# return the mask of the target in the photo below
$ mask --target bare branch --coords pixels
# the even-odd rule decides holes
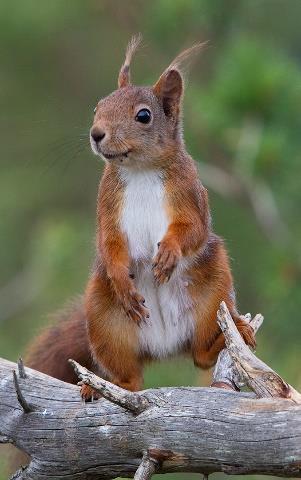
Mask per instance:
[[[259,314],[256,314],[254,318],[249,321],[251,322],[249,322],[253,329],[255,334],[256,334],[259,329],[261,326],[264,320],[264,318],[262,314],[258,313]],[[245,317],[246,319],[246,316]]]
[[[228,389],[235,391],[239,391],[240,377],[235,367],[232,359],[227,349],[223,349],[220,353],[217,360],[214,370],[213,375],[213,381],[211,387]]]
[[[70,359],[69,361],[77,374],[83,383],[90,386],[108,400],[116,404],[137,415],[141,413],[150,407],[150,402],[141,394],[129,391],[117,386],[106,380],[102,379],[80,365],[74,360]]]
[[[33,407],[26,401],[25,397],[24,397],[19,384],[16,372],[14,369],[13,373],[13,377],[15,389],[17,396],[18,401],[24,411],[24,413],[29,413],[33,411]]]
[[[218,322],[225,336],[226,345],[228,350],[239,373],[251,389],[255,392],[258,397],[279,397],[289,399],[296,403],[301,403],[301,394],[288,384],[277,374],[269,367],[255,356],[244,342],[230,314],[225,302],[222,302],[218,311]]]
[[[217,362],[214,369],[213,376],[213,382],[210,387],[230,389],[230,390],[239,391],[244,384],[243,380],[236,367],[228,350],[224,348],[220,353],[218,357]],[[256,334],[258,330],[262,324],[264,319],[262,315],[258,313],[253,319],[249,313],[243,316],[244,320],[250,324]]]
[[[19,470],[13,480],[44,480],[48,478],[79,480],[89,477],[106,479],[132,477],[148,478],[153,473],[188,472],[207,474],[215,472],[270,475],[301,478],[301,406],[281,398],[257,398],[251,393],[239,393],[220,389],[179,387],[148,390],[140,394],[153,406],[139,416],[130,415],[125,409],[106,401],[82,404],[77,386],[65,383],[26,367],[27,379],[20,382],[27,399],[35,405],[35,414],[23,415],[20,411],[14,384],[11,380],[12,374],[17,367],[15,363],[0,359],[0,437],[2,441],[10,440],[29,455],[31,462],[25,471]],[[136,460],[143,455],[139,452],[146,452],[140,467]]]
[[[143,456],[141,463],[138,468],[135,474],[134,479],[135,480],[149,480],[156,471],[158,469],[159,465],[158,461],[155,459],[150,457],[150,455],[146,452]]]
[[[16,471],[14,475],[9,479],[11,480],[25,480],[25,476],[27,468],[26,467],[22,467],[17,471]]]
[[[18,361],[18,367],[19,377],[23,379],[26,379],[25,367],[24,366],[23,359],[20,357]]]

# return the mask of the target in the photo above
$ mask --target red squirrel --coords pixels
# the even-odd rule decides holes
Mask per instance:
[[[134,86],[130,80],[130,62],[139,42],[134,37],[127,47],[125,61],[118,76],[118,89],[98,102],[90,132],[90,141],[93,152],[106,162],[100,183],[97,204],[97,249],[96,259],[84,296],[83,303],[66,314],[64,320],[47,330],[37,339],[29,357],[30,366],[66,381],[77,382],[67,359],[72,358],[122,387],[133,391],[141,389],[143,381],[143,366],[147,361],[182,353],[190,354],[196,366],[206,369],[214,364],[218,354],[224,346],[224,337],[217,323],[217,311],[221,301],[225,301],[240,332],[247,344],[255,346],[254,332],[237,312],[232,278],[227,253],[223,242],[212,230],[207,191],[200,181],[195,163],[186,150],[183,138],[181,109],[184,87],[181,64],[199,45],[183,52],[169,65],[153,86]],[[91,388],[84,385],[81,390],[81,396],[87,400],[94,396]]]

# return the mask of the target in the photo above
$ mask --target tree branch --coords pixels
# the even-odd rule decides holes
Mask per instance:
[[[149,480],[156,471],[157,470],[159,465],[157,460],[150,457],[149,453],[145,453],[143,456],[141,463],[138,468],[135,474],[134,479],[135,480]]]
[[[25,369],[24,366],[23,359],[20,357],[18,361],[18,371],[20,378],[25,379],[26,377]]]
[[[99,377],[80,365],[74,360],[70,359],[69,361],[77,374],[81,380],[80,384],[85,384],[90,386],[108,400],[116,404],[137,415],[143,412],[150,406],[150,402],[141,394],[132,392],[119,387],[114,384]]]
[[[24,413],[29,413],[33,411],[33,410],[32,406],[30,406],[24,397],[24,396],[21,390],[18,380],[17,375],[15,370],[13,370],[13,377],[15,389],[18,401],[24,411]]]
[[[133,477],[140,480],[149,479],[155,473],[184,472],[199,472],[206,476],[215,472],[224,472],[228,474],[259,474],[301,478],[301,409],[300,394],[257,358],[243,342],[226,307],[222,302],[218,314],[218,321],[225,335],[227,347],[220,355],[218,366],[223,366],[224,359],[230,356],[232,363],[230,371],[223,370],[225,383],[240,385],[241,377],[257,393],[244,393],[217,388],[168,388],[152,389],[137,393],[128,392],[98,377],[76,363],[72,362],[81,380],[95,388],[105,397],[93,403],[82,404],[78,387],[65,383],[26,367],[26,378],[22,380],[22,392],[16,372],[17,365],[0,358],[0,443],[12,443],[27,453],[32,460],[27,468],[19,470],[13,478],[20,480],[44,480],[48,478],[78,480],[112,479],[118,477]],[[262,322],[262,316],[256,316],[252,321],[249,316],[249,320],[256,330]],[[24,405],[34,405],[35,409],[27,413]],[[20,392],[16,398],[15,389]]]
[[[244,386],[245,383],[242,378],[234,363],[229,351],[226,348],[220,352],[213,374],[213,382],[211,385],[212,387],[223,388],[232,390],[236,391],[240,391],[240,388]],[[257,314],[252,320],[251,314],[247,314],[243,316],[244,320],[250,324],[256,334],[263,322],[263,317],[261,314]]]
[[[244,342],[238,331],[226,305],[225,302],[222,302],[218,311],[218,322],[224,334],[226,342],[227,349],[231,356],[235,366],[239,373],[245,381],[248,386],[255,392],[258,397],[279,397],[289,399],[298,404],[301,404],[301,394],[288,384],[282,378],[263,362],[255,356]]]

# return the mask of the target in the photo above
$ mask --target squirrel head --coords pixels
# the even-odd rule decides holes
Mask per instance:
[[[178,55],[161,75],[154,86],[141,87],[132,85],[130,81],[130,61],[141,40],[140,36],[132,38],[127,48],[124,62],[119,73],[118,82],[118,89],[106,97],[100,100],[95,108],[93,124],[90,131],[90,140],[92,151],[109,163],[122,164],[126,166],[146,167],[154,166],[170,152],[180,148],[182,143],[181,103],[184,89],[184,82],[180,67],[183,61],[203,45],[198,44]]]

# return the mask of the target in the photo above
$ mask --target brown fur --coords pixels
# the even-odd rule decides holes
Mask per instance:
[[[162,74],[154,87],[135,87],[129,83],[129,61],[126,70],[127,79],[122,81],[121,88],[99,102],[91,131],[93,135],[98,132],[105,134],[100,143],[94,144],[94,152],[108,159],[100,188],[98,202],[98,266],[91,278],[86,293],[86,308],[90,342],[95,358],[109,374],[111,381],[130,389],[138,389],[142,381],[142,367],[145,360],[139,352],[137,338],[137,324],[147,318],[149,314],[131,276],[131,260],[126,239],[120,228],[120,220],[123,202],[124,187],[119,175],[119,165],[140,169],[159,169],[164,179],[166,203],[165,207],[170,221],[168,229],[158,246],[158,252],[153,261],[153,272],[158,285],[168,281],[181,257],[196,255],[194,266],[187,272],[192,281],[188,291],[194,304],[195,333],[190,351],[196,365],[203,368],[213,365],[219,352],[224,346],[224,339],[216,321],[216,313],[221,301],[225,300],[242,335],[249,344],[254,345],[253,333],[236,312],[232,278],[226,252],[222,241],[211,232],[210,217],[206,190],[199,181],[196,168],[193,161],[186,151],[182,137],[181,112],[181,102],[183,90],[183,82],[180,70],[180,63],[190,52],[185,50]],[[135,122],[135,115],[140,108],[148,108],[152,114],[152,122],[146,125]]]
[[[189,351],[196,365],[203,368],[213,366],[219,352],[224,346],[224,339],[216,320],[216,313],[222,299],[226,302],[241,333],[248,344],[255,345],[253,332],[238,315],[235,304],[232,278],[226,251],[222,240],[212,233],[207,192],[199,180],[195,164],[186,151],[182,136],[181,105],[184,87],[180,66],[182,60],[189,55],[189,51],[180,54],[162,74],[153,87],[137,87],[130,84],[130,61],[137,44],[136,40],[131,43],[119,76],[119,89],[100,101],[97,106],[91,132],[91,143],[93,151],[106,159],[106,164],[99,190],[97,206],[97,255],[96,262],[85,292],[84,308],[72,312],[69,319],[45,333],[38,339],[30,356],[29,364],[39,370],[67,381],[76,382],[75,376],[66,362],[70,356],[89,368],[93,368],[92,356],[102,374],[115,383],[130,390],[140,389],[143,381],[143,364],[150,357],[139,352],[138,338],[139,324],[147,319],[150,313],[146,307],[144,299],[137,290],[132,273],[132,262],[127,239],[120,227],[125,185],[120,174],[120,166],[142,170],[158,170],[163,178],[165,197],[165,207],[169,222],[168,229],[159,243],[157,254],[153,260],[153,273],[159,289],[161,283],[168,282],[176,266],[182,257],[193,256],[194,262],[187,272],[190,279],[188,291],[193,304],[193,316],[195,323],[195,332],[191,345],[183,345],[183,351]],[[151,113],[151,123],[145,124],[136,121],[136,114],[142,108],[147,108]],[[84,386],[81,394],[88,399],[93,392]]]
[[[153,273],[159,289],[162,283],[168,282],[181,257],[193,256],[194,260],[187,273],[190,281],[187,289],[193,304],[194,334],[190,344],[182,345],[182,351],[190,354],[198,367],[207,368],[214,364],[218,354],[224,346],[224,339],[216,320],[217,310],[222,299],[226,302],[240,332],[247,343],[254,346],[255,342],[253,331],[239,316],[236,309],[232,278],[227,254],[221,239],[212,233],[207,192],[199,180],[195,164],[186,151],[182,136],[181,105],[184,87],[181,71],[181,64],[184,59],[199,49],[201,45],[197,45],[179,55],[161,75],[153,87],[136,87],[130,84],[130,61],[140,39],[136,38],[130,43],[118,80],[119,89],[98,103],[91,131],[91,144],[94,152],[108,159],[100,185],[97,204],[97,258],[86,290],[83,304],[75,305],[61,316],[61,321],[45,330],[32,345],[25,362],[28,366],[67,382],[76,383],[77,379],[67,360],[71,357],[89,369],[99,373],[116,384],[133,391],[141,389],[143,382],[143,364],[151,359],[150,355],[139,353],[138,336],[139,324],[147,319],[151,314],[145,306],[144,299],[137,290],[132,273],[132,263],[127,240],[120,227],[124,196],[124,185],[119,173],[120,165],[135,169],[154,169],[160,171],[164,182],[166,212],[169,220],[168,229],[158,245],[157,254],[153,260]],[[137,113],[142,107],[150,110],[153,119],[148,125],[134,121]],[[89,386],[82,386],[81,395],[86,399],[96,396]],[[93,142],[93,137],[101,139]]]
[[[68,364],[68,359],[72,358],[80,363],[90,369],[95,369],[93,362],[88,340],[85,315],[82,301],[78,301],[61,313],[56,315],[57,318],[53,325],[43,330],[31,345],[25,357],[25,361],[26,365],[41,372],[69,383],[76,383],[78,379],[74,372],[73,368]]]

